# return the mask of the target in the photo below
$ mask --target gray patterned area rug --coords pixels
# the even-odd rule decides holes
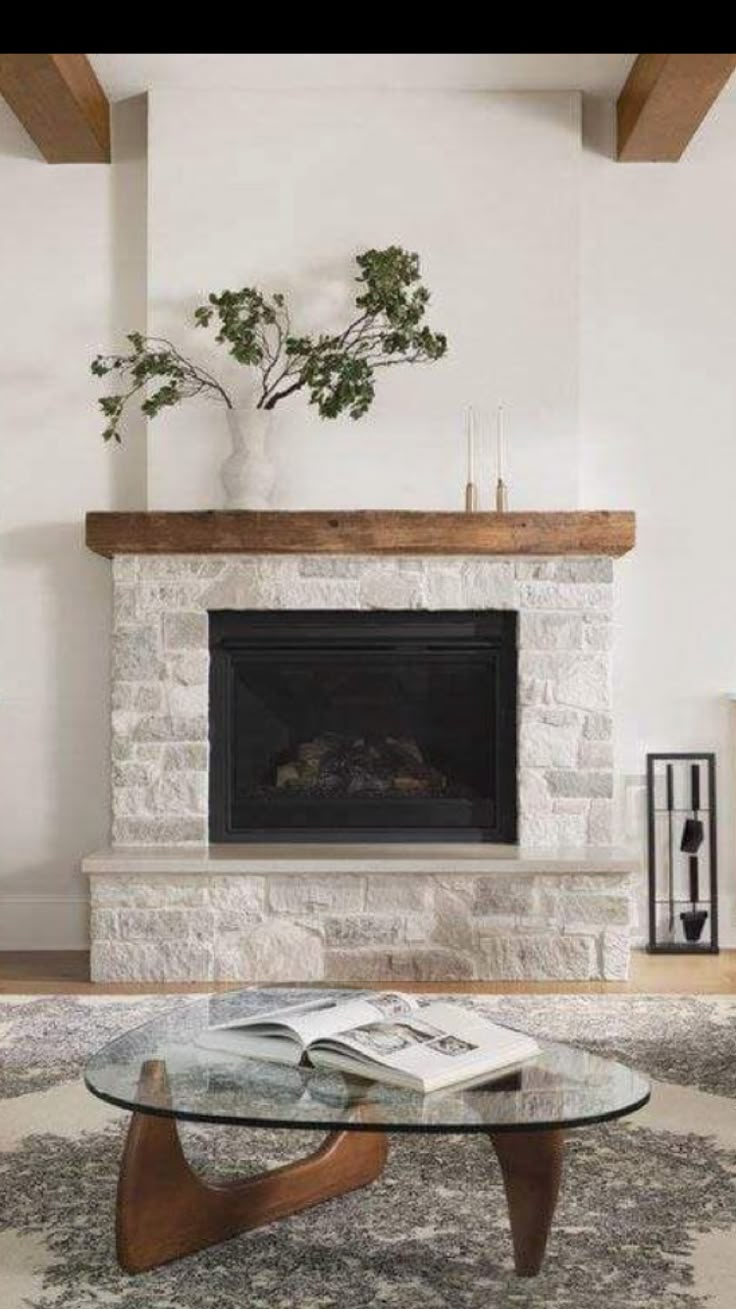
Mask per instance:
[[[579,1130],[570,1136],[563,1189],[543,1271],[534,1281],[518,1281],[512,1273],[507,1217],[498,1171],[489,1146],[479,1137],[392,1137],[388,1167],[375,1185],[148,1274],[130,1278],[119,1271],[114,1258],[113,1217],[117,1167],[127,1116],[89,1096],[78,1075],[86,1054],[114,1035],[183,1001],[178,998],[1,997],[0,1015],[0,1305],[6,1309],[417,1309],[734,1309],[736,1293],[736,997],[635,997],[619,996],[474,997],[470,1003],[515,1025],[622,1059],[656,1079],[651,1105],[625,1122]],[[191,1160],[203,1168],[245,1174],[297,1157],[315,1148],[312,1134],[223,1128],[191,1128],[182,1133]]]

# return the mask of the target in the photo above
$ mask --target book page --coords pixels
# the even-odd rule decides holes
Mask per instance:
[[[333,1035],[343,1030],[410,1013],[418,1007],[413,997],[394,992],[385,992],[338,1001],[322,996],[305,1003],[220,1024],[211,1030],[252,1031],[264,1036],[286,1031],[294,1034],[304,1046],[318,1039]]]
[[[264,1012],[232,1019],[213,1025],[209,1030],[213,1032],[221,1031],[240,1032],[257,1032],[261,1035],[288,1036],[295,1037],[302,1045],[301,1023],[311,1015],[321,1010],[334,1011],[336,1007],[333,999],[318,995],[309,1001]]]
[[[282,1029],[278,1034],[274,1033],[265,1035],[257,1029],[245,1028],[212,1028],[196,1034],[194,1041],[196,1047],[222,1055],[237,1056],[244,1056],[287,1065],[298,1065],[302,1060],[304,1048],[302,1043],[295,1034]]]
[[[297,1022],[290,1022],[291,1029],[296,1030],[306,1046],[319,1039],[335,1035],[336,1033],[410,1014],[416,1009],[417,1003],[412,997],[392,992],[387,992],[336,1003],[329,1009],[325,1008],[299,1016]]]

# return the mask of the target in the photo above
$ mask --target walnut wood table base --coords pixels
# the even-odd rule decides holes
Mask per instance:
[[[564,1139],[564,1132],[558,1129],[526,1133],[516,1132],[491,1134],[491,1138],[502,1172],[508,1205],[516,1273],[523,1277],[533,1277],[540,1271],[560,1187]]]
[[[117,1195],[116,1239],[119,1264],[130,1274],[146,1271],[368,1184],[379,1178],[387,1160],[387,1136],[382,1130],[332,1132],[316,1152],[299,1161],[241,1181],[213,1183],[196,1176],[184,1156],[174,1118],[144,1113],[133,1113],[122,1158]],[[563,1132],[490,1134],[502,1170],[510,1217],[516,1272],[523,1277],[535,1276],[541,1268],[560,1183]],[[160,1089],[163,1108],[166,1090],[165,1067],[156,1060],[145,1064],[141,1080]]]

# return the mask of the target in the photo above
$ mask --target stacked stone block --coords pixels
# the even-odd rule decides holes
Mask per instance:
[[[197,844],[208,840],[208,610],[219,609],[490,609],[519,611],[519,840],[528,847],[610,845],[613,789],[610,701],[612,562],[607,558],[382,557],[370,556],[143,556],[119,556],[114,560],[113,725],[113,841],[125,845]]]
[[[91,878],[92,919],[92,973],[94,980],[294,982],[313,980],[373,982],[479,979],[615,979],[627,976],[631,905],[628,875],[603,870],[599,873],[485,874],[276,873],[235,875],[93,874]]]

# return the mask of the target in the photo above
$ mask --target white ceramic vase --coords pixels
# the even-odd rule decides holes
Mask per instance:
[[[225,508],[233,510],[260,510],[269,508],[275,480],[275,469],[269,453],[268,440],[273,416],[272,411],[254,408],[242,412],[228,407],[226,412],[233,450],[221,467],[221,479],[225,493]]]

